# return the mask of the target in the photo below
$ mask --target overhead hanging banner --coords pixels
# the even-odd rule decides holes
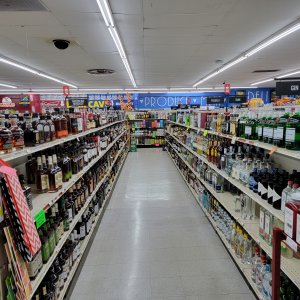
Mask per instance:
[[[282,82],[276,82],[276,95],[279,96],[293,96],[300,95],[300,81],[284,81]]]

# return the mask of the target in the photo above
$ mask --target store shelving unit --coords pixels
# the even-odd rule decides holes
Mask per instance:
[[[34,295],[34,294],[38,288],[60,251],[78,222],[89,205],[95,195],[105,180],[107,175],[108,175],[114,166],[124,149],[128,143],[128,138],[123,146],[122,146],[103,179],[98,183],[93,192],[88,198],[85,204],[81,209],[70,225],[69,230],[64,233],[61,239],[56,247],[54,252],[47,263],[43,265],[42,269],[39,273],[37,277],[32,282],[32,288],[31,299]],[[91,232],[88,237],[83,240],[81,247],[81,254],[72,269],[71,273],[76,271],[79,262],[83,254],[86,247],[91,236]],[[101,213],[99,213],[95,222],[92,228],[92,232],[94,230],[97,223],[100,217],[100,215],[104,213],[104,207],[106,207],[105,203],[110,196],[112,192],[113,188],[112,188],[101,209]],[[117,180],[119,174],[122,168],[120,167],[114,183],[115,184]],[[121,167],[124,163],[128,152],[127,148],[126,155],[121,165]],[[68,287],[68,283],[66,283],[64,289]],[[69,277],[73,277],[74,274],[70,274]],[[69,281],[73,278],[69,279]]]
[[[231,193],[218,193],[203,179],[199,175],[173,146],[171,142],[167,142],[176,154],[186,165],[189,169],[209,192],[212,194],[227,211],[261,247],[266,252],[268,256],[272,258],[272,247],[264,240],[259,235],[259,219],[257,218],[253,220],[243,220],[239,213],[235,212]],[[204,157],[200,155],[182,142],[174,135],[168,132],[166,133],[187,150],[205,163],[211,168],[251,198],[258,204],[267,210],[275,217],[284,222],[284,216],[282,212],[273,208],[273,207],[269,205],[256,194],[236,180],[230,177],[224,172],[220,170],[213,164]],[[291,280],[300,289],[300,261],[294,258],[289,259],[282,257],[281,269]],[[194,190],[190,186],[186,180],[185,181],[191,190],[197,201],[209,219],[211,219],[211,217],[203,207],[199,201],[198,196]],[[218,229],[212,219],[210,220],[222,240],[225,239],[223,235]],[[176,166],[182,176],[184,177],[182,173]],[[247,277],[247,274],[244,275],[250,283]],[[236,261],[236,256],[232,258]],[[226,247],[229,244],[224,243]]]
[[[154,127],[150,126],[144,127],[136,127],[132,125],[134,122],[155,121],[159,121],[163,120],[165,125],[165,123],[166,119],[162,118],[148,118],[144,119],[129,119],[129,123],[131,124],[131,134],[135,139],[137,147],[156,147],[163,146],[165,143],[165,127]],[[159,130],[158,135],[157,135],[153,133],[157,130]],[[152,134],[147,133],[147,131],[151,131],[152,133]],[[161,132],[163,129],[163,133]],[[136,132],[138,131],[139,133]],[[145,133],[140,133],[143,132]]]
[[[167,151],[172,161],[185,182],[193,195],[196,201],[203,211],[205,215],[215,230],[224,245],[235,263],[238,267],[240,271],[246,279],[249,284],[259,300],[264,300],[263,296],[257,288],[256,284],[252,282],[251,275],[251,267],[248,265],[243,264],[241,260],[237,257],[236,256],[233,250],[227,240],[217,226],[217,225],[211,216],[202,205],[203,204],[199,201],[199,197],[197,193],[190,185],[186,179],[184,175],[178,167],[176,163],[173,159],[169,152],[170,151]],[[187,163],[185,164],[189,166]]]
[[[93,235],[98,225],[99,220],[101,220],[111,197],[112,193],[125,162],[126,158],[128,154],[127,150],[125,157],[122,162],[120,167],[116,175],[115,180],[108,194],[103,203],[103,205],[100,211],[97,216],[89,234],[82,242],[80,247],[81,253],[79,257],[77,259],[70,272],[67,280],[65,284],[63,289],[60,294],[58,300],[63,300],[69,288],[72,281],[81,262],[84,257],[85,250],[86,250],[90,242],[92,242]]]
[[[82,171],[77,174],[72,176],[72,179],[67,182],[63,183],[63,188],[58,191],[54,193],[34,194],[32,199],[33,205],[32,215],[35,216],[40,210],[44,209],[45,211],[55,203],[63,194],[67,192],[69,188],[73,186],[87,171],[89,171],[92,166],[96,164],[99,160],[105,156],[105,155],[113,146],[127,131],[125,130],[108,146],[106,150],[103,151],[85,167],[82,170]]]
[[[183,127],[199,132],[207,132],[207,134],[213,135],[229,139],[233,141],[233,143],[238,142],[239,142],[254,146],[270,151],[276,152],[278,154],[283,155],[290,158],[300,160],[300,151],[296,151],[290,150],[284,148],[280,148],[276,146],[258,141],[254,140],[250,140],[242,138],[227,134],[220,133],[205,129],[197,127],[194,127],[179,123],[168,120],[167,122],[171,124]]]
[[[122,120],[120,121],[112,122],[100,127],[93,129],[85,131],[81,133],[70,135],[68,137],[57,139],[54,141],[46,143],[33,147],[27,147],[21,150],[17,150],[13,152],[8,154],[4,154],[0,155],[0,159],[2,159],[8,162],[16,159],[19,158],[30,155],[37,152],[42,151],[55,146],[59,145],[63,143],[68,142],[87,135],[100,131],[117,124],[124,122],[126,120]]]

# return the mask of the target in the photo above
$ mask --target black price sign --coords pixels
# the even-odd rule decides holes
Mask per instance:
[[[225,101],[224,97],[207,97],[207,104],[224,104],[224,99]]]
[[[239,104],[246,103],[247,101],[247,100],[246,96],[230,96],[229,99],[229,103],[232,104]]]
[[[86,97],[66,97],[66,107],[69,108],[87,108],[88,106],[88,98]]]
[[[300,81],[288,81],[286,82],[276,82],[276,95],[278,96],[282,96],[284,95],[289,96],[300,95]]]

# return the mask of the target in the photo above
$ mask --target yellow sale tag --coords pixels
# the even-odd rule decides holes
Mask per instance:
[[[203,136],[206,137],[208,134],[208,130],[204,130]]]

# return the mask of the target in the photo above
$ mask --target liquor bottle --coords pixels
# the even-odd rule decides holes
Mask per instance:
[[[261,266],[261,262],[260,251],[259,247],[256,244],[255,249],[255,255],[252,259],[251,266],[251,278],[252,282],[256,283],[256,273],[259,269],[259,266]]]
[[[37,167],[36,180],[36,184],[37,192],[39,193],[43,193],[48,192],[49,188],[49,180],[47,171],[45,171],[42,165],[42,161],[41,157],[38,157],[37,160]]]
[[[42,115],[44,116],[41,116],[43,120],[44,126],[43,130],[44,132],[44,142],[50,142],[51,140],[51,125],[48,121],[47,119],[46,121],[46,116]]]
[[[272,278],[271,267],[271,263],[270,259],[267,259],[265,268],[263,272],[262,290],[262,294],[263,294],[265,300],[272,300]]]
[[[26,173],[27,183],[30,184],[35,184],[35,180],[36,166],[36,159],[33,159],[32,156],[28,156],[27,162],[25,164]]]
[[[45,136],[44,127],[46,123],[45,118],[45,116],[44,115],[40,115],[40,118],[36,126],[37,129],[39,133],[39,143],[41,144],[45,143]],[[46,138],[48,133],[50,136],[50,132],[46,132]]]
[[[286,188],[284,189],[283,190],[281,196],[281,209],[284,213],[285,209],[285,203],[287,202],[287,198],[288,194],[290,194],[292,190],[293,182],[291,179],[291,177],[289,177],[288,184]]]
[[[26,147],[32,147],[38,144],[39,144],[39,131],[33,128],[31,118],[29,114],[24,114],[25,121],[24,138],[24,142]]]
[[[9,117],[11,125],[10,130],[12,134],[12,138],[13,148],[18,149],[23,149],[24,147],[24,131],[20,128],[18,127],[17,122],[17,116],[15,115],[10,115]]]
[[[62,187],[62,179],[63,177],[61,168],[57,165],[57,157],[55,153],[52,157],[53,161],[53,168],[54,168],[56,173],[55,174],[55,185],[57,189],[61,189]]]
[[[22,173],[20,176],[19,174],[19,178],[21,186],[27,202],[29,209],[32,210],[33,208],[32,202],[32,198],[31,187],[26,186],[25,181],[25,177]]]
[[[259,291],[262,292],[262,288],[263,276],[265,272],[266,262],[266,257],[265,253],[262,253],[261,256],[261,264],[259,265],[257,265],[256,274],[256,284]]]
[[[58,138],[62,138],[63,136],[62,124],[61,119],[59,113],[59,109],[55,109],[56,112],[54,116],[53,117],[53,121],[56,133],[56,137]]]
[[[57,171],[55,167],[53,165],[53,160],[52,156],[48,156],[48,169],[49,187],[49,192],[57,192],[58,190],[58,186],[56,184],[56,177]]]
[[[44,264],[47,263],[48,260],[50,256],[50,253],[49,240],[47,235],[43,233],[44,232],[40,229],[39,228],[38,232],[41,242],[42,246],[41,248],[42,256],[42,260]]]
[[[290,120],[286,123],[285,142],[285,146],[287,149],[294,150],[300,150],[300,114],[298,113],[295,114],[288,119]]]
[[[48,120],[46,121],[47,123],[50,127],[50,140],[53,141],[56,139],[56,132],[54,122],[53,123],[51,115],[48,114],[46,118]]]
[[[0,149],[1,153],[8,153],[12,152],[13,144],[13,140],[12,133],[9,129],[5,127],[5,117],[4,115],[0,115]]]

